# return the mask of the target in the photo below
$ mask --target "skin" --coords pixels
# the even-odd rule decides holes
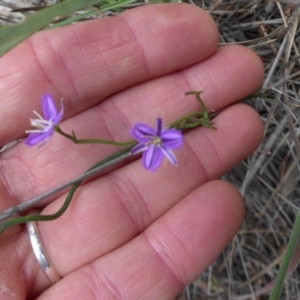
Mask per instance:
[[[65,100],[65,116],[61,126],[67,133],[74,129],[79,138],[102,138],[124,141],[131,139],[129,131],[136,122],[144,122],[153,126],[158,115],[167,124],[188,113],[200,108],[193,96],[183,97],[186,91],[203,90],[202,98],[209,109],[217,110],[230,106],[214,119],[217,130],[198,128],[184,134],[185,143],[182,149],[175,151],[180,166],[175,167],[166,161],[156,173],[144,170],[140,159],[125,164],[107,175],[93,179],[80,188],[67,212],[55,221],[38,223],[39,231],[47,252],[62,279],[52,287],[34,257],[25,226],[12,227],[0,236],[0,299],[174,299],[181,290],[198,276],[213,262],[232,239],[240,227],[244,217],[244,204],[241,196],[234,186],[218,179],[254,151],[262,141],[263,127],[258,114],[249,106],[234,103],[255,92],[262,84],[264,72],[260,59],[250,50],[240,46],[229,46],[218,48],[218,30],[212,18],[198,7],[184,4],[160,4],[133,9],[115,17],[96,20],[36,34],[1,58],[0,79],[1,100],[0,105],[0,145],[24,137],[33,110],[41,111],[41,95],[47,92],[52,93],[58,104],[61,97]],[[22,142],[0,155],[0,210],[30,199],[80,174],[93,164],[117,151],[117,147],[102,145],[75,145],[56,133],[47,144],[39,148],[28,147]],[[43,210],[43,214],[53,213],[60,207],[66,195],[61,195]]]

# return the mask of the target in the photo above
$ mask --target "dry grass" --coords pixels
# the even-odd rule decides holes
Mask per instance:
[[[300,126],[299,122],[300,86],[300,28],[299,24],[300,8],[287,3],[300,3],[296,0],[276,2],[264,0],[188,0],[192,4],[200,6],[212,15],[219,27],[221,44],[242,44],[253,49],[261,58],[264,63],[266,76],[261,96],[248,101],[260,114],[265,124],[265,138],[260,148],[250,157],[223,178],[233,183],[239,188],[245,199],[247,210],[243,226],[235,238],[215,263],[181,294],[177,299],[267,299],[277,274],[282,257],[290,235],[300,202],[299,173],[300,144],[299,140]],[[297,266],[299,248],[290,271],[291,275],[286,279],[281,299],[300,299],[300,270]],[[41,1],[36,0],[12,1],[0,1],[0,5],[6,3],[21,5],[53,3],[57,1]],[[5,21],[16,22],[22,19],[22,14],[6,15],[0,9],[0,18]]]
[[[245,199],[247,209],[246,216],[243,226],[235,238],[215,263],[196,281],[185,290],[183,299],[268,299],[269,292],[276,277],[282,257],[290,235],[300,202],[299,171],[300,146],[299,142],[300,69],[300,27],[298,23],[300,14],[300,9],[294,6],[265,0],[243,1],[239,0],[225,1],[189,1],[200,6],[210,13],[218,24],[221,35],[221,44],[242,44],[253,49],[261,58],[265,66],[266,77],[262,90],[263,96],[247,102],[259,112],[265,124],[265,137],[260,149],[223,178],[233,183],[239,188]],[[300,299],[299,271],[296,267],[298,260],[297,254],[294,262],[289,271],[295,270],[286,280],[281,299]]]

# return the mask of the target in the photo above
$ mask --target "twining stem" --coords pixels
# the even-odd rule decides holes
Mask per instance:
[[[46,221],[53,220],[61,216],[65,212],[69,205],[72,199],[75,192],[84,180],[84,179],[79,181],[74,184],[69,192],[65,201],[61,208],[55,213],[50,215],[28,215],[15,218],[1,224],[0,225],[0,234],[6,229],[12,226],[25,223],[31,221]],[[110,156],[99,162],[87,170],[85,173],[89,173],[93,170],[97,169],[101,171],[106,168],[112,166],[112,162],[117,163],[121,162],[122,160],[127,159],[130,155],[131,146],[116,153]],[[102,166],[104,168],[99,168]]]
[[[70,190],[66,199],[64,203],[60,209],[55,213],[50,215],[28,215],[20,217],[14,218],[2,224],[0,224],[0,234],[6,229],[12,226],[25,223],[31,221],[48,221],[56,219],[62,215],[65,212],[69,205],[75,192],[82,182],[83,181],[80,181],[72,186],[71,190]]]
[[[135,140],[131,140],[127,142],[117,142],[109,140],[101,139],[78,139],[74,132],[72,132],[72,135],[65,133],[59,126],[55,126],[55,131],[77,144],[104,144],[118,146],[122,146],[120,147],[126,146],[130,146],[136,143],[136,141]]]
[[[190,91],[185,93],[185,95],[195,95],[195,96],[201,107],[201,111],[196,111],[189,114],[177,120],[168,126],[181,130],[190,129],[201,125],[207,127],[214,128],[209,115],[210,113],[200,96],[202,92],[196,91]],[[125,142],[118,142],[110,140],[102,139],[78,139],[74,131],[72,131],[72,135],[65,132],[61,129],[59,125],[55,126],[55,131],[73,142],[77,144],[104,144],[124,147],[133,145],[137,141],[132,140]]]
[[[206,107],[203,101],[200,96],[202,92],[196,91],[190,91],[185,93],[185,95],[195,95],[195,96],[201,107],[201,111],[199,111],[193,112],[177,120],[170,125],[170,127],[174,127],[174,128],[182,130],[189,129],[199,126],[199,125],[215,129],[211,121],[210,112]]]
[[[0,214],[0,222],[10,217],[18,214],[23,211],[28,210],[32,208],[41,202],[45,199],[61,191],[62,191],[68,187],[73,185],[86,179],[111,167],[130,157],[131,153],[127,151],[129,149],[125,149],[113,155],[116,157],[109,156],[111,157],[105,159],[105,160],[98,163],[94,166],[81,175],[75,178],[70,181],[59,186],[49,191],[30,200],[15,206],[9,208]]]
[[[203,91],[198,92],[200,91],[188,91],[190,92],[186,92],[185,95],[195,95],[195,96],[197,100],[201,106],[202,110],[201,113],[202,113],[204,118],[209,119],[209,112],[206,107],[203,101],[200,96],[202,92]]]
[[[74,184],[69,192],[65,201],[61,208],[55,213],[51,215],[29,215],[17,217],[0,224],[0,234],[7,228],[19,224],[25,223],[31,221],[46,221],[53,220],[61,216],[67,209],[72,199],[75,192],[83,181],[83,180],[89,176],[91,171],[94,170],[101,171],[110,166],[127,158],[131,155],[130,150],[137,141],[133,140],[126,142],[118,142],[101,139],[78,139],[73,131],[72,135],[65,133],[58,125],[54,129],[60,134],[77,144],[83,144],[98,143],[119,146],[126,146],[128,147],[112,155],[96,164],[85,172],[86,177],[83,175],[82,179],[76,180]],[[185,94],[188,95],[195,95],[203,110],[191,113],[170,124],[170,126],[183,131],[200,126],[205,126],[210,128],[214,128],[212,123],[210,114],[200,96],[201,92],[192,91]],[[0,221],[22,211],[27,209],[46,197],[39,197],[39,200],[33,199],[27,202],[11,208],[0,214]],[[66,184],[47,193],[47,197],[65,188]]]

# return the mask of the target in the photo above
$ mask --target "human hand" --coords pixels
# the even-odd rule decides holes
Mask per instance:
[[[263,128],[258,114],[247,105],[237,104],[229,107],[213,120],[217,130],[202,127],[184,133],[185,145],[177,152],[178,168],[166,163],[156,172],[146,171],[139,160],[131,162],[80,187],[66,213],[55,221],[38,223],[39,233],[49,257],[62,279],[52,286],[37,262],[30,245],[26,226],[16,226],[4,232],[0,237],[0,299],[172,299],[215,260],[237,232],[243,219],[244,209],[242,198],[238,191],[228,183],[217,179],[254,151],[262,139]],[[162,117],[167,124],[192,111],[199,109],[199,105],[192,96],[184,97],[184,93],[190,90],[203,90],[202,98],[209,109],[220,110],[255,92],[261,85],[264,71],[259,58],[248,49],[238,46],[218,47],[218,30],[211,17],[195,6],[180,4],[146,6],[128,11],[116,17],[86,22],[36,34],[1,58],[0,80],[2,125],[0,129],[1,146],[25,135],[33,109],[39,109],[41,95],[49,91],[57,100],[64,97],[66,115],[60,126],[69,133],[74,128],[78,137],[96,137],[124,141],[130,139],[130,130],[137,121],[154,125],[156,117]],[[0,211],[30,199],[80,174],[96,162],[115,152],[117,147],[101,145],[75,145],[56,133],[47,144],[39,148],[29,148],[23,142],[2,153],[0,159],[1,192]],[[41,214],[51,214],[59,209],[67,195],[61,195],[43,210]]]

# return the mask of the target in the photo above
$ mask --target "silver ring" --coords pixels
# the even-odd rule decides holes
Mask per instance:
[[[54,267],[45,251],[38,232],[37,223],[33,221],[29,221],[31,222],[27,222],[27,227],[29,235],[32,248],[37,260],[45,274],[51,283],[52,285],[59,281],[61,278],[60,276]],[[35,213],[38,214],[38,212]]]

